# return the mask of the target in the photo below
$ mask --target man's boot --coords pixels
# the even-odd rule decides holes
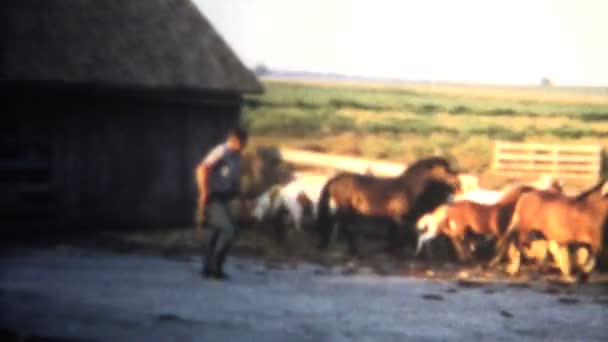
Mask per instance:
[[[221,249],[218,253],[216,259],[215,272],[214,276],[218,279],[225,280],[229,278],[229,277],[224,271],[224,265],[228,252],[230,248],[230,245],[227,245],[221,248]]]

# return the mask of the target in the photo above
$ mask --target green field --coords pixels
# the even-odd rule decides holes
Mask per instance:
[[[266,92],[260,96],[250,96],[245,99],[244,120],[252,132],[252,145],[274,145],[307,148],[335,153],[405,162],[433,154],[440,154],[448,157],[463,171],[479,174],[487,173],[491,160],[494,140],[541,142],[579,143],[598,143],[608,147],[608,88],[507,87],[412,84],[399,85],[310,82],[264,81]]]

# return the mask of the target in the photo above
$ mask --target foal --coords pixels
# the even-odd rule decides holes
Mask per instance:
[[[458,257],[462,261],[471,259],[470,251],[462,246],[466,244],[467,236],[469,233],[480,235],[495,237],[500,237],[508,226],[516,203],[521,194],[534,190],[533,187],[524,185],[511,188],[496,204],[484,204],[466,200],[456,201],[445,205],[439,208],[436,215],[443,217],[433,229],[426,232],[419,239],[417,251],[419,252],[423,244],[434,237],[441,232],[448,236],[452,241]]]

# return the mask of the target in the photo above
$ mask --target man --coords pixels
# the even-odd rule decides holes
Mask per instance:
[[[241,128],[235,128],[229,131],[226,141],[212,149],[196,169],[196,179],[199,192],[197,220],[198,226],[204,225],[209,227],[209,237],[207,254],[203,261],[203,276],[219,279],[227,279],[223,267],[227,254],[235,238],[236,228],[229,209],[229,202],[239,193],[241,153],[247,143],[247,132]]]

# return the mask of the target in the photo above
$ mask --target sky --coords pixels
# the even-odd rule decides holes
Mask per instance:
[[[263,64],[272,69],[339,73],[348,75],[421,81],[508,84],[538,84],[543,76],[560,85],[595,85],[608,86],[608,0],[339,0],[193,0],[246,65],[250,67]]]

